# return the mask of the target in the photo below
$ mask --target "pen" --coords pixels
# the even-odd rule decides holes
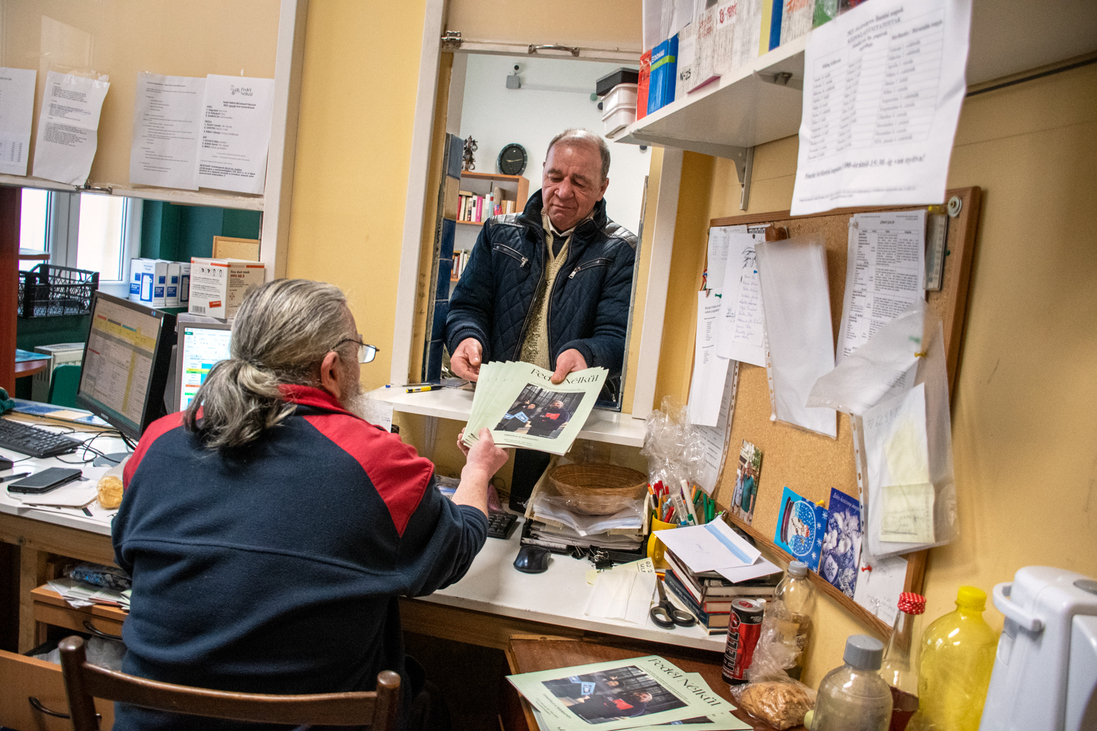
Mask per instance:
[[[23,472],[0,478],[0,483],[28,476],[32,473],[28,472]]]
[[[440,387],[432,385],[422,385],[406,388],[405,391],[407,393],[414,393],[425,392],[433,390],[440,388]]]

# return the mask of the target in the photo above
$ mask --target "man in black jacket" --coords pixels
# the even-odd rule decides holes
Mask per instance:
[[[570,129],[556,136],[549,145],[543,172],[542,189],[530,198],[522,213],[490,219],[483,227],[468,264],[452,296],[446,326],[446,341],[454,375],[476,381],[483,360],[523,360],[554,371],[552,383],[560,383],[569,373],[600,365],[608,369],[611,380],[621,372],[627,330],[636,239],[632,233],[607,218],[603,196],[607,188],[610,157],[604,139],[588,131]]]

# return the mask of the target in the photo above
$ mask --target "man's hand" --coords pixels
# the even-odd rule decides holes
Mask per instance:
[[[582,354],[576,349],[569,349],[560,354],[556,359],[557,365],[556,369],[551,378],[551,383],[556,384],[562,383],[566,376],[570,373],[587,369],[587,364]]]
[[[475,382],[478,378],[482,357],[482,344],[474,338],[465,338],[451,355],[450,363],[453,373],[460,378]]]

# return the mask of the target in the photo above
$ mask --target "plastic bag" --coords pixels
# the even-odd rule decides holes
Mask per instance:
[[[663,399],[661,409],[653,410],[647,418],[645,439],[640,454],[648,459],[648,480],[651,485],[661,481],[664,485],[679,485],[683,479],[691,484],[698,482],[703,465],[704,445],[694,426],[689,423],[684,406],[678,404],[669,396]]]
[[[776,680],[792,682],[786,670],[795,667],[801,655],[806,648],[797,644],[798,639],[797,626],[789,610],[782,601],[772,599],[766,602],[764,617],[751,664],[746,673],[746,678],[752,682]]]
[[[806,713],[814,708],[816,692],[804,684],[787,678],[783,680],[772,680],[733,686],[730,693],[740,708],[769,725],[781,731],[802,724]]]
[[[106,668],[110,670],[121,671],[123,659],[126,653],[126,646],[121,641],[109,640],[96,637],[85,638],[85,649],[87,661],[91,664]],[[60,664],[59,648],[55,648],[49,652],[34,656],[34,658],[56,664]]]
[[[850,414],[862,501],[865,553],[877,559],[948,544],[959,536],[952,455],[948,379],[942,323],[920,300],[889,324],[817,382],[808,401],[808,406],[829,406]],[[893,463],[904,463],[904,471],[923,475],[915,479],[897,479]],[[910,470],[912,456],[925,463]]]

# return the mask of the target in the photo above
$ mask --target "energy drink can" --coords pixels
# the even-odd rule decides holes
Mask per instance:
[[[727,641],[722,667],[722,677],[728,684],[737,684],[746,682],[746,670],[750,667],[761,630],[761,625],[764,613],[764,602],[760,600],[739,598],[732,602]]]

